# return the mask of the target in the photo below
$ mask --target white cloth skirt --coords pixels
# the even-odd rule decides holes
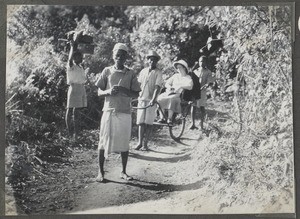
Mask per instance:
[[[164,93],[160,95],[159,94],[157,101],[160,105],[162,109],[167,109],[172,110],[172,111],[177,113],[181,113],[181,107],[180,102],[181,104],[180,94],[176,93],[176,94],[169,95],[168,93]]]
[[[116,112],[112,111],[104,111],[102,117],[100,127],[100,132],[99,139],[98,150],[105,150],[105,157],[107,158],[109,153],[116,152],[125,152],[129,151],[129,142],[131,137],[131,133],[132,123],[131,114],[121,113]]]

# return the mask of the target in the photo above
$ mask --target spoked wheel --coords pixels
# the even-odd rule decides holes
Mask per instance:
[[[180,114],[175,113],[173,117],[173,121],[172,125],[169,125],[169,131],[171,138],[175,140],[176,141],[180,140],[180,138],[183,134],[185,127],[186,119]]]

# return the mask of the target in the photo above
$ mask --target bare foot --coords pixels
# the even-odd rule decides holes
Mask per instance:
[[[96,182],[104,182],[104,173],[101,173],[99,172],[97,177],[95,179]]]
[[[133,179],[132,177],[123,172],[121,172],[120,177],[122,179],[129,181]]]

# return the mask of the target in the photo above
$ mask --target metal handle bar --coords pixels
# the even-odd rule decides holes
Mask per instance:
[[[147,106],[143,107],[131,107],[134,109],[146,109],[155,105],[150,106],[152,105],[148,104]],[[158,105],[159,108],[161,108],[159,103],[156,101],[155,100],[154,104]],[[187,103],[188,105],[192,105],[193,103],[193,101],[188,101]],[[131,101],[131,103],[134,102],[138,101],[138,99],[135,99]]]
[[[131,107],[134,109],[146,109],[150,107],[155,106],[153,105],[148,104],[147,106],[143,107]],[[130,102],[132,103],[138,101],[138,99],[135,99]],[[156,104],[159,106],[159,103],[156,101],[153,103]]]

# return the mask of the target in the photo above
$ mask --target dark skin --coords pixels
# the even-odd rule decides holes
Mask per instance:
[[[79,119],[79,110],[81,109],[73,107],[75,108],[69,108],[66,110],[66,114],[65,119],[66,124],[70,137],[71,135],[76,142],[77,138],[79,131],[78,123]],[[78,66],[82,63],[83,59],[83,58],[82,54],[74,51],[74,46],[75,48],[76,42],[73,40],[71,40],[70,43],[71,47],[70,49],[68,63],[69,67],[71,67],[75,65],[79,65]]]
[[[139,126],[139,130],[138,134],[139,136],[139,140],[138,144],[135,149],[138,150],[143,147],[142,146],[143,140],[145,140],[144,143],[144,149],[147,150],[148,150],[148,146],[147,146],[150,135],[152,131],[152,125],[144,124],[140,124]],[[158,61],[159,61],[158,57],[152,56],[151,56],[147,58],[150,70],[149,72],[150,74],[150,71],[156,69]],[[156,85],[155,88],[153,96],[149,103],[150,106],[153,106],[155,103],[159,94],[161,87]]]
[[[148,62],[150,67],[150,71],[155,69],[157,68],[157,64],[159,60],[157,57],[150,56],[152,57],[148,57]],[[156,84],[153,96],[149,104],[152,106],[154,105],[159,94],[160,90],[160,86],[157,86]]]
[[[201,130],[205,131],[204,128],[204,123],[206,112],[205,108],[204,106],[200,106],[200,124]],[[192,124],[190,128],[191,129],[198,129],[195,125],[195,115],[196,111],[195,106],[192,106],[191,108],[191,112]],[[206,69],[207,67],[207,58],[201,57],[199,59],[199,66]],[[204,89],[208,87],[208,86],[213,83],[209,83],[211,84],[206,84],[200,89]]]
[[[136,98],[138,97],[139,93],[138,91],[134,91],[118,85],[116,85],[111,88],[106,90],[103,90],[99,89],[97,94],[101,97],[117,95],[118,93],[122,93],[129,97]],[[122,50],[117,50],[119,51],[114,52],[113,56],[114,64],[115,62],[114,67],[119,70],[121,70],[125,68],[124,64],[127,58],[127,52]],[[99,160],[99,172],[96,181],[101,182],[105,181],[104,180],[104,163],[105,159],[104,154],[105,150],[99,150],[98,158]],[[131,177],[127,175],[126,170],[129,152],[127,151],[125,152],[121,152],[122,168],[121,177],[126,180],[128,180],[132,179]]]
[[[115,95],[119,93],[122,93],[129,97],[136,98],[138,97],[139,92],[134,91],[118,85],[114,85],[113,87],[107,90],[98,90],[98,96],[103,97],[111,95]],[[115,63],[114,67],[119,70],[123,70],[125,68],[124,65],[128,55],[127,54],[126,52],[122,50],[119,50],[113,54],[113,58]]]

